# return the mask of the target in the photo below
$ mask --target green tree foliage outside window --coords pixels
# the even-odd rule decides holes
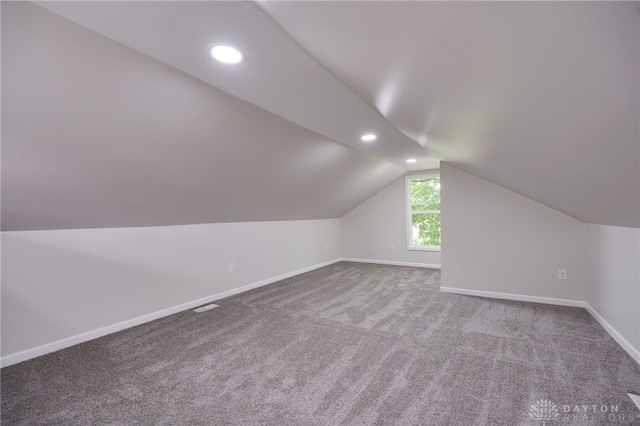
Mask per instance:
[[[441,224],[440,201],[440,180],[437,176],[433,178],[426,178],[414,179],[410,180],[411,200],[412,238],[412,245],[417,246],[441,246]]]

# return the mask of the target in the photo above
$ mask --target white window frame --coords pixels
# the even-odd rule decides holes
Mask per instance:
[[[416,180],[432,178],[440,178],[440,172],[431,172],[427,173],[414,175],[409,175],[405,177],[405,196],[406,218],[407,250],[426,251],[441,251],[441,246],[418,246],[413,244],[412,233],[413,232],[412,225],[412,214],[431,214],[436,213],[441,214],[441,210],[412,211],[411,206],[411,181]]]

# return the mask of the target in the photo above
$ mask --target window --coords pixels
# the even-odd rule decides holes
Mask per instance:
[[[424,250],[439,251],[441,243],[440,178],[438,173],[431,173],[422,175],[406,176],[407,222],[407,231],[408,249],[413,250]]]

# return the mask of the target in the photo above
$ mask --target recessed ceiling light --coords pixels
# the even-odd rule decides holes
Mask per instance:
[[[374,140],[378,137],[374,134],[365,134],[361,136],[361,140],[365,142],[375,141]]]
[[[241,62],[244,58],[243,54],[237,49],[231,46],[221,44],[210,46],[210,52],[213,57],[217,60],[224,63],[231,64],[235,64]]]
[[[414,158],[409,158],[411,159],[407,159],[406,162],[409,163],[415,163],[417,160]]]

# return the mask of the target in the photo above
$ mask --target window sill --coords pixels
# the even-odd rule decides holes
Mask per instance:
[[[441,251],[441,247],[439,246],[411,246],[407,247],[408,250],[419,251],[442,252]]]

